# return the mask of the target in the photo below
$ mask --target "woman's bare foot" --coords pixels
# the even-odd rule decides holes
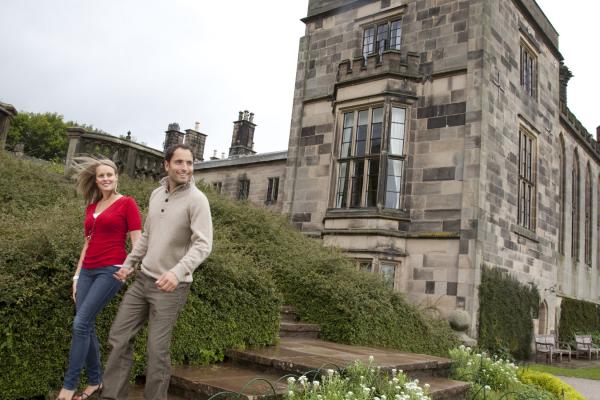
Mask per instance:
[[[75,392],[74,390],[70,390],[63,388],[62,388],[57,397],[57,400],[72,400]]]

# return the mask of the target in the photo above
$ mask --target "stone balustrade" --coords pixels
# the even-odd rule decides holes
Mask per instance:
[[[157,180],[161,175],[163,171],[162,165],[164,157],[164,152],[127,140],[118,138],[110,135],[94,132],[89,132],[82,128],[76,127],[67,128],[67,133],[69,140],[69,146],[67,152],[65,174],[70,175],[72,171],[69,167],[72,163],[74,157],[85,155],[108,158],[114,161],[118,168],[119,172],[135,178]]]

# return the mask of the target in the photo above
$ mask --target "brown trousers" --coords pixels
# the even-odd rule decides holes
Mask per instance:
[[[155,287],[155,279],[138,271],[136,278],[125,294],[109,333],[109,343],[112,348],[104,371],[102,398],[108,400],[127,400],[129,388],[129,379],[133,361],[133,346],[135,337],[146,321],[148,321],[147,360],[146,379],[144,394],[145,400],[167,400],[167,393],[171,374],[170,351],[171,334],[178,317],[186,302],[190,289],[190,283],[180,283],[173,292],[164,292]]]

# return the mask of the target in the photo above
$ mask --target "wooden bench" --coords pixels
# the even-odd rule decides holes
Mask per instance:
[[[576,358],[580,354],[587,355],[590,361],[592,358],[592,354],[595,354],[597,359],[599,358],[600,348],[593,343],[591,335],[575,335],[576,349]]]
[[[571,350],[569,346],[556,341],[554,335],[536,335],[535,338],[536,356],[541,355],[546,357],[546,361],[551,364],[553,357],[557,356],[561,362],[562,360],[562,356],[567,355],[570,362],[571,360]]]

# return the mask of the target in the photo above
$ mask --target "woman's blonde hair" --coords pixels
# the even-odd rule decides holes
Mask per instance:
[[[73,174],[77,180],[76,186],[78,191],[82,194],[86,204],[90,204],[99,200],[102,196],[102,194],[96,183],[96,170],[98,166],[103,165],[111,167],[114,171],[116,177],[118,174],[118,169],[116,165],[112,160],[104,158],[82,157],[75,157],[72,166],[74,172]]]

